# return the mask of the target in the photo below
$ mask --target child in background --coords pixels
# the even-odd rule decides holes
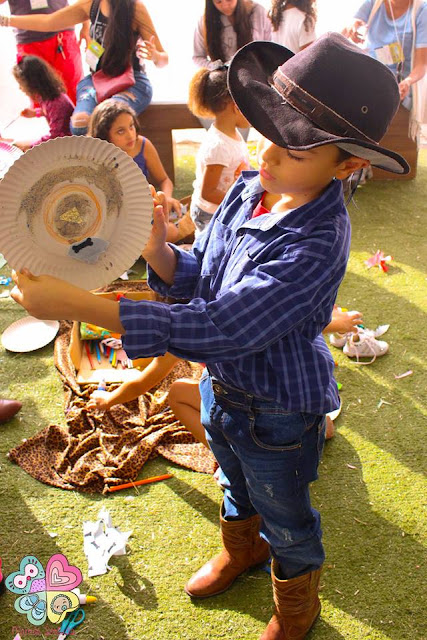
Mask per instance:
[[[384,65],[366,55],[340,35],[330,32],[296,55],[272,42],[252,42],[238,51],[230,65],[228,80],[231,94],[250,123],[261,133],[260,172],[245,172],[229,192],[210,223],[210,233],[200,233],[189,253],[165,242],[168,218],[160,195],[156,200],[151,235],[144,252],[149,267],[149,285],[162,295],[189,300],[188,304],[163,304],[155,301],[107,300],[48,275],[36,276],[25,270],[13,275],[16,285],[11,296],[32,314],[43,318],[85,320],[123,334],[123,347],[130,358],[159,355],[168,351],[181,358],[203,362],[207,365],[200,382],[201,416],[209,445],[221,469],[220,480],[225,490],[220,515],[222,550],[188,581],[184,591],[193,598],[205,598],[225,592],[242,572],[260,565],[272,554],[271,572],[275,611],[260,640],[303,640],[320,615],[319,585],[324,553],[319,513],[310,504],[309,484],[315,480],[324,441],[324,415],[340,406],[334,374],[334,362],[321,333],[330,320],[340,282],[344,276],[350,249],[350,223],[344,202],[341,181],[370,162],[395,173],[408,174],[409,166],[400,155],[379,145],[400,104],[396,79]]]
[[[316,39],[315,27],[316,25],[316,0],[272,0],[269,15],[272,25],[272,35],[271,40],[283,46],[296,53],[308,46]]]
[[[219,62],[215,69],[200,69],[191,80],[189,91],[189,108],[197,116],[214,118],[214,122],[210,127],[196,157],[196,178],[193,184],[194,191],[191,206],[191,216],[196,227],[196,235],[206,228],[229,188],[235,182],[242,170],[249,169],[249,156],[246,144],[237,127],[248,127],[248,122],[233,101],[227,87],[227,66]]]
[[[362,314],[357,311],[348,311],[334,305],[331,324],[323,331],[330,334],[330,342],[334,347],[343,348],[343,352],[350,358],[355,357],[358,364],[372,364],[378,356],[384,355],[388,352],[389,346],[387,342],[376,339],[383,335],[388,329],[390,325],[382,325],[373,330],[365,328],[362,323]],[[370,358],[368,362],[359,360],[366,357]]]
[[[138,121],[135,113],[129,105],[122,101],[111,99],[104,101],[95,108],[90,119],[88,135],[107,141],[115,145],[132,158],[146,177],[151,179],[166,196],[169,208],[174,211],[177,217],[181,217],[181,203],[172,196],[174,185],[165,170],[156,149],[149,139],[141,135]],[[178,228],[171,222],[168,229],[168,241],[175,242],[178,238]]]
[[[108,411],[115,405],[132,401],[147,392],[162,381],[173,369],[180,359],[169,353],[153,358],[151,363],[142,371],[137,379],[125,382],[111,392],[96,389],[92,394],[86,407],[100,411]],[[192,434],[197,440],[208,446],[204,430],[200,420],[200,396],[198,386],[200,381],[189,378],[179,380],[172,384],[169,393],[168,400],[171,408],[177,418]]]
[[[13,74],[18,83],[21,90],[33,101],[41,105],[39,109],[27,108],[22,111],[21,115],[28,118],[44,116],[48,123],[50,132],[33,143],[13,141],[14,145],[25,151],[31,147],[51,139],[70,135],[70,119],[74,109],[74,105],[66,93],[63,82],[54,69],[46,62],[37,56],[24,55],[12,69]]]

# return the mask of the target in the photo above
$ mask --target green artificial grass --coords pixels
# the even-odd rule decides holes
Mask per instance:
[[[425,454],[425,322],[426,302],[425,271],[425,219],[427,196],[427,150],[421,152],[418,178],[411,182],[371,182],[358,189],[354,203],[349,207],[353,228],[352,250],[348,271],[339,293],[339,305],[362,311],[367,327],[391,323],[385,338],[390,344],[390,352],[370,366],[356,366],[340,350],[332,348],[337,363],[336,378],[342,385],[343,412],[337,421],[337,436],[326,445],[318,481],[312,487],[313,503],[321,510],[327,559],[321,582],[322,615],[310,637],[320,640],[417,640],[426,639],[424,546],[426,534],[422,513],[425,484],[423,477]],[[24,407],[14,420],[0,426],[0,552],[6,574],[17,569],[24,555],[34,554],[45,564],[51,555],[60,551],[87,576],[87,563],[83,552],[82,521],[95,519],[102,506],[110,511],[114,526],[133,531],[126,556],[112,558],[109,574],[85,580],[82,590],[98,596],[98,603],[86,607],[86,620],[75,636],[90,640],[214,640],[218,639],[257,640],[270,617],[272,601],[269,575],[259,570],[240,577],[228,592],[211,599],[191,602],[181,587],[195,570],[219,548],[218,513],[222,493],[210,476],[189,472],[158,458],[147,463],[140,477],[172,472],[172,480],[103,497],[59,490],[38,483],[7,459],[9,449],[50,423],[64,424],[62,387],[53,366],[52,345],[30,354],[14,354],[0,349],[0,396],[20,399]],[[11,640],[19,627],[23,638],[38,633],[41,638],[57,637],[49,623],[36,630],[13,608],[14,596],[8,592],[0,598],[0,640]],[[190,194],[194,168],[193,156],[180,156],[176,180],[178,197]],[[0,331],[26,313],[9,299],[1,299]],[[394,257],[387,275],[376,267],[368,270],[364,261],[379,248]],[[412,375],[398,380],[395,376],[410,370]],[[9,274],[6,266],[0,274]]]

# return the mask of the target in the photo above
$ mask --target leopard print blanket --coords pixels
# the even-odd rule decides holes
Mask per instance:
[[[115,406],[109,411],[100,415],[86,408],[87,399],[96,387],[92,385],[81,389],[76,380],[75,371],[69,355],[71,324],[63,322],[55,342],[54,360],[64,385],[66,426],[50,425],[34,436],[21,443],[9,452],[9,458],[34,478],[46,484],[65,489],[91,493],[106,492],[110,486],[134,481],[146,461],[159,455],[174,463],[198,472],[214,473],[217,465],[213,456],[204,445],[195,441],[193,437],[176,419],[166,402],[167,392],[172,382],[181,377],[200,377],[201,365],[181,361],[169,375],[156,387],[133,402]]]

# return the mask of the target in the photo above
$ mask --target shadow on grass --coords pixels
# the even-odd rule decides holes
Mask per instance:
[[[187,483],[181,479],[174,477],[168,481],[168,487],[178,495],[180,499],[187,503],[191,507],[205,518],[215,525],[219,526],[219,510],[218,503],[210,498],[205,494],[201,492],[196,488]]]
[[[9,486],[7,490],[9,509],[13,504],[13,510],[5,511],[3,499],[0,504],[1,539],[0,546],[0,556],[3,561],[3,571],[5,575],[18,569],[22,558],[27,555],[35,555],[45,567],[48,560],[54,553],[61,553],[61,549],[49,535],[27,506],[14,486]],[[85,624],[85,638],[97,640],[104,634],[108,640],[125,640],[129,638],[125,625],[108,603],[99,599],[97,605],[91,608]],[[18,596],[7,592],[1,596],[0,619],[1,638],[12,638],[12,627],[18,627],[26,630],[25,636],[38,630],[30,624],[24,616],[16,611],[13,606],[15,600]],[[84,594],[89,589],[89,585],[83,582],[80,588]],[[68,556],[69,563],[74,564],[72,557]],[[114,628],[114,635],[110,632]],[[91,631],[96,628],[96,632]]]
[[[116,581],[116,585],[125,597],[133,601],[137,606],[147,610],[153,610],[158,608],[158,602],[155,588],[152,582],[146,578],[138,574],[133,568],[127,556],[111,557],[109,564],[116,566],[122,579],[122,584]]]
[[[417,626],[424,618],[425,605],[416,587],[419,572],[417,567],[422,564],[424,549],[414,536],[406,535],[400,528],[384,518],[372,508],[367,487],[363,480],[362,465],[355,449],[346,439],[338,434],[326,449],[319,481],[312,488],[313,501],[321,512],[327,558],[322,581],[326,584],[322,594],[329,603],[365,625],[376,628],[392,640],[400,640],[418,637]]]
[[[422,469],[423,443],[420,434],[424,420],[423,409],[423,380],[425,373],[418,337],[426,321],[426,313],[402,296],[382,288],[372,281],[348,272],[339,293],[339,301],[349,307],[345,300],[352,300],[351,306],[365,313],[364,320],[370,328],[378,324],[391,323],[390,329],[384,337],[390,344],[389,352],[368,366],[357,365],[332,347],[333,355],[340,361],[335,376],[342,385],[343,419],[352,415],[351,427],[413,471],[418,473]],[[413,369],[413,375],[398,381],[394,376]],[[381,399],[385,400],[390,404],[379,409]]]

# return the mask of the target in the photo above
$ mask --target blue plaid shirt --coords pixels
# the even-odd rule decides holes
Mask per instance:
[[[190,253],[173,246],[178,259],[173,286],[168,287],[152,270],[149,275],[149,285],[161,294],[181,300],[191,299],[190,303],[169,305],[156,302],[136,302],[122,298],[120,302],[120,319],[125,328],[124,347],[130,358],[159,355],[168,351],[184,359],[206,362],[211,375],[224,382],[260,397],[276,401],[292,412],[301,411],[323,415],[339,406],[337,387],[333,376],[334,362],[321,332],[330,321],[334,301],[347,264],[350,241],[350,224],[343,200],[341,181],[333,181],[319,198],[289,212],[265,214],[252,219],[252,213],[264,192],[256,171],[243,174],[231,189],[205,232],[199,235]]]

